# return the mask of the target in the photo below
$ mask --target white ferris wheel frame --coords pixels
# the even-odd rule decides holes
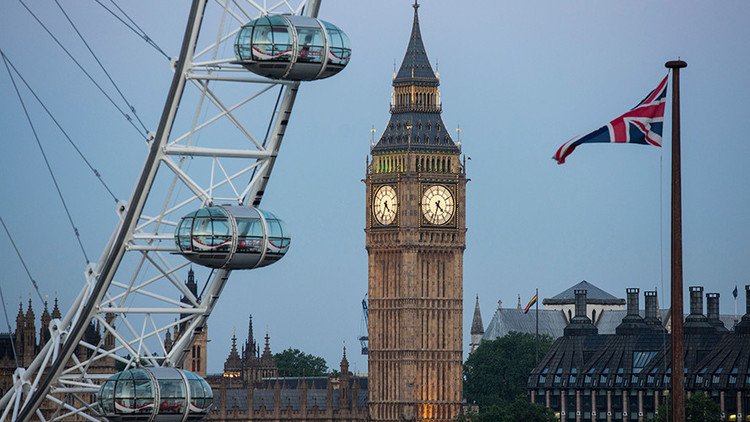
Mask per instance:
[[[13,386],[0,400],[0,421],[27,421],[35,417],[42,421],[59,421],[73,416],[96,422],[104,419],[95,404],[86,399],[98,392],[101,383],[110,374],[89,373],[89,368],[100,360],[109,358],[127,367],[139,365],[180,366],[196,334],[202,330],[230,276],[231,270],[214,270],[201,297],[196,297],[175,275],[191,263],[178,255],[173,232],[188,206],[195,209],[217,202],[259,206],[280,148],[296,97],[300,82],[271,80],[255,76],[236,63],[232,49],[226,54],[226,45],[231,46],[242,25],[261,15],[283,13],[317,17],[321,0],[193,0],[179,59],[172,62],[174,76],[157,131],[150,136],[148,157],[129,202],[117,203],[119,223],[98,261],[86,266],[84,287],[62,319],[54,319],[49,326],[50,338],[27,368],[18,368],[13,375]],[[277,86],[281,88],[267,136],[259,136],[237,117],[237,113]],[[199,147],[192,140],[205,130],[221,121],[231,123],[239,137],[247,141],[247,148],[222,147],[222,139],[211,139],[211,146]],[[198,105],[188,130],[177,136],[171,135],[184,92],[189,87],[197,89]],[[197,50],[200,32],[208,3],[217,5],[221,14],[220,33],[201,50]],[[218,88],[222,84],[239,84],[253,87],[255,91],[228,105]],[[195,158],[210,159],[210,178],[202,182],[186,163]],[[163,196],[151,195],[159,169],[171,171],[172,180]],[[83,340],[85,329],[94,321],[103,329],[100,344],[90,344]],[[169,351],[162,344],[165,333],[182,326],[181,334]],[[119,268],[125,256],[134,256],[135,265],[131,272]],[[106,334],[114,337],[115,348],[104,350],[103,343]],[[75,353],[80,346],[91,351],[90,357],[81,359]],[[226,160],[241,161],[241,165],[232,171],[227,171]],[[160,281],[173,289],[168,292],[153,290]],[[215,114],[200,116],[209,104]],[[186,195],[178,198],[179,185],[186,189]],[[147,204],[157,210],[147,214]],[[220,196],[219,191],[230,192],[228,196]],[[44,403],[47,416],[40,408]],[[250,180],[242,185],[243,177]]]

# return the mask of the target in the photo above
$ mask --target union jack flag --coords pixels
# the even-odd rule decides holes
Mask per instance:
[[[590,133],[572,139],[564,144],[558,149],[553,158],[560,164],[564,163],[567,156],[571,154],[577,146],[586,143],[633,143],[661,147],[667,85],[667,74],[654,90],[649,93],[644,100],[631,110],[611,121],[606,125]]]

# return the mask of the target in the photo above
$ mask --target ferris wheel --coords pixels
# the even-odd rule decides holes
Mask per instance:
[[[118,224],[98,261],[86,266],[84,286],[67,313],[49,324],[50,338],[29,366],[15,370],[12,388],[0,400],[0,421],[57,420],[200,420],[207,416],[211,398],[210,387],[199,375],[179,369],[197,333],[201,332],[219,299],[232,271],[267,266],[282,258],[290,246],[290,237],[277,214],[257,208],[260,204],[281,145],[301,82],[325,78],[340,72],[349,62],[351,50],[347,36],[337,26],[317,19],[321,0],[193,0],[178,59],[171,61],[174,74],[157,130],[149,135],[148,155],[129,201],[117,203]],[[188,289],[179,277],[193,262],[211,271],[200,295]],[[93,322],[103,330],[99,343],[89,343],[83,333]],[[164,345],[165,334],[179,327],[180,335],[169,349]],[[122,370],[113,375],[95,369],[115,365]]]

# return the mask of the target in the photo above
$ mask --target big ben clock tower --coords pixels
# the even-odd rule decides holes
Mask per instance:
[[[460,159],[460,147],[454,143],[442,120],[439,81],[429,62],[421,36],[418,15],[419,4],[415,2],[413,28],[405,56],[398,73],[394,76],[390,120],[379,141],[373,146],[365,180],[367,193],[366,248],[368,252],[369,340],[369,414],[372,421],[453,421],[460,411],[462,395],[462,293],[463,253],[465,246],[465,193],[466,177]]]

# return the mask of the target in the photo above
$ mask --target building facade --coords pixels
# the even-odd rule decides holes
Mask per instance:
[[[372,421],[452,421],[460,411],[462,398],[462,296],[463,253],[465,248],[465,194],[466,176],[460,158],[461,151],[446,129],[441,117],[440,82],[428,59],[421,35],[418,12],[419,5],[415,2],[412,32],[403,61],[392,82],[391,117],[380,139],[372,148],[366,171],[366,248],[368,253],[369,343],[368,363],[369,377],[369,416]]]
[[[245,422],[266,421],[362,422],[367,421],[367,378],[350,373],[345,349],[339,368],[339,374],[319,377],[280,377],[270,346],[270,337],[266,334],[263,350],[253,338],[252,316],[249,323],[247,341],[238,349],[236,336],[232,337],[231,347],[222,374],[210,375],[206,378],[214,391],[214,401],[208,420]]]
[[[600,334],[585,311],[586,290],[576,290],[576,313],[564,330],[564,335],[556,340],[548,353],[530,375],[528,383],[530,401],[542,404],[556,412],[562,421],[641,422],[657,416],[659,404],[664,402],[671,384],[671,336],[660,319],[655,291],[645,292],[645,318],[639,311],[639,289],[627,289],[627,311],[613,334]],[[750,286],[746,286],[747,313],[731,332],[719,317],[719,294],[707,293],[708,307],[704,315],[703,287],[693,286],[690,290],[690,314],[686,316],[684,325],[685,383],[688,397],[693,393],[702,392],[713,398],[720,406],[723,420],[734,421],[750,420],[750,350]]]

